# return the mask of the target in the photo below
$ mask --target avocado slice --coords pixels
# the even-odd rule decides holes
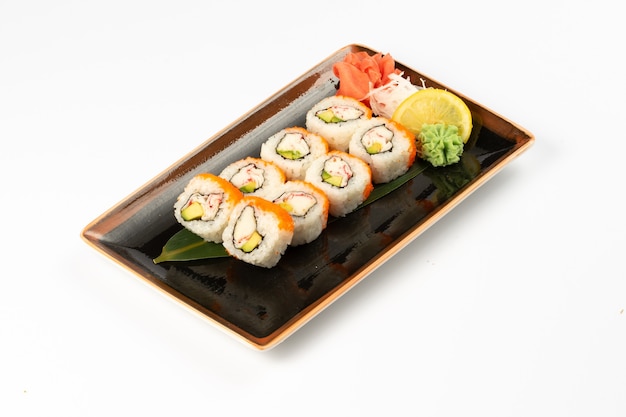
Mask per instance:
[[[202,205],[198,202],[194,202],[181,210],[181,217],[186,221],[198,220],[203,217],[204,211]]]
[[[322,180],[332,185],[337,187],[341,187],[342,181],[342,177],[338,175],[332,175],[327,172],[328,171],[323,171],[322,174]]]
[[[284,209],[289,213],[292,213],[294,209],[292,205],[284,201],[281,202],[277,204]]]
[[[327,109],[320,111],[315,115],[322,120],[327,123],[335,123],[342,122],[343,120],[337,117],[331,109]]]
[[[256,189],[256,183],[254,182],[250,182],[246,184],[245,184],[238,189],[244,193],[250,193],[255,191]]]
[[[277,150],[277,153],[283,157],[287,159],[294,160],[300,159],[302,156],[300,152],[299,151],[291,150]]]
[[[255,249],[259,245],[263,238],[262,237],[257,231],[254,231],[253,233],[247,241],[242,245],[241,250],[244,252],[248,253]]]
[[[371,155],[374,154],[380,153],[380,152],[382,149],[382,145],[378,142],[374,142],[373,144],[366,148],[367,153]]]

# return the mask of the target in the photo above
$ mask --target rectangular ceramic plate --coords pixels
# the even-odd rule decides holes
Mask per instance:
[[[475,128],[461,162],[446,168],[430,168],[389,195],[341,219],[334,219],[318,239],[307,245],[289,248],[276,267],[269,269],[255,267],[231,258],[220,258],[200,261],[153,263],[168,239],[181,228],[173,216],[173,203],[187,182],[196,174],[202,172],[218,173],[229,163],[247,156],[258,156],[262,142],[280,129],[291,126],[304,126],[305,112],[323,98],[335,93],[338,84],[331,67],[351,52],[366,51],[371,54],[379,52],[360,45],[350,45],[337,51],[157,176],[130,196],[98,217],[83,230],[82,236],[87,243],[137,276],[234,336],[260,350],[275,346],[404,247],[531,145],[535,138],[528,132],[450,88],[398,62],[397,66],[415,83],[424,80],[426,86],[444,88],[460,96],[472,110]]]

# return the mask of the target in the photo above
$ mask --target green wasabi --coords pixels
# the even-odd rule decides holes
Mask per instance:
[[[458,162],[463,152],[463,148],[464,144],[458,132],[458,127],[454,125],[438,124],[424,124],[419,135],[419,143],[418,148],[421,158],[429,162],[434,166],[444,166],[453,164]]]

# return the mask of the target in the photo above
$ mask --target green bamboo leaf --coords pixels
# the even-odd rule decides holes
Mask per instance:
[[[426,170],[429,166],[425,161],[417,159],[405,174],[387,183],[375,186],[369,196],[357,209],[362,208],[387,195],[418,175]]]
[[[171,237],[163,248],[161,254],[153,260],[155,264],[167,261],[185,261],[224,257],[229,256],[222,244],[208,242],[186,229],[182,229]]]
[[[170,238],[163,248],[162,252],[158,257],[153,260],[155,264],[168,261],[187,261],[204,259],[228,257],[229,255],[221,244],[208,242],[186,229],[182,229]],[[377,185],[372,191],[368,199],[361,204],[357,209],[362,208],[385,196],[401,186],[427,169],[428,165],[425,161],[417,160],[405,174],[390,182],[385,184]]]

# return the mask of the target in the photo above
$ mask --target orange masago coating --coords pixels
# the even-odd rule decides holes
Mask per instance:
[[[282,230],[289,231],[294,231],[294,224],[293,219],[287,211],[278,205],[261,197],[253,196],[249,196],[244,198],[248,205],[258,209],[263,212],[268,213],[272,213],[276,218],[278,222],[277,227]]]
[[[198,178],[203,179],[210,180],[215,182],[222,188],[224,192],[230,195],[234,198],[236,202],[241,199],[243,195],[240,190],[239,190],[231,183],[225,179],[211,173],[200,173],[196,175]]]

